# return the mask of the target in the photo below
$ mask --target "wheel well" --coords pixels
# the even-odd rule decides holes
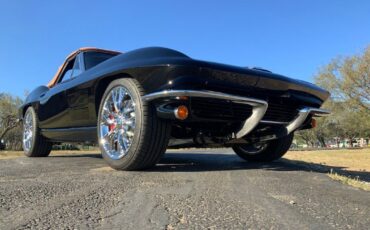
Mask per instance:
[[[95,110],[97,116],[98,114],[99,108],[102,97],[106,89],[111,82],[117,79],[122,78],[133,78],[129,74],[123,73],[119,74],[106,77],[104,79],[100,80],[96,88],[95,95]]]
[[[28,108],[32,106],[33,105],[29,104],[25,106],[24,105],[22,112],[22,118],[23,118]]]

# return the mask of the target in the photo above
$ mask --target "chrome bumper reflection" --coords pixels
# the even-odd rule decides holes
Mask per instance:
[[[228,100],[234,103],[247,104],[253,107],[252,114],[249,118],[245,120],[240,130],[236,131],[235,138],[240,138],[248,134],[257,125],[264,115],[267,109],[268,105],[266,101],[261,100],[253,98],[237,96],[228,94],[210,91],[183,90],[166,90],[164,91],[156,92],[143,96],[143,100],[150,101],[160,98],[169,97],[187,96],[192,97],[197,97],[219,99]]]
[[[301,125],[302,126],[305,121],[310,114],[311,114],[316,117],[320,117],[325,116],[330,114],[330,111],[323,109],[309,107],[305,107],[305,108],[300,109],[297,117],[291,122],[286,126],[287,132],[289,134],[294,131],[298,129]]]

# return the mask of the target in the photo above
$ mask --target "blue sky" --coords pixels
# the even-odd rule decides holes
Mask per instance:
[[[252,1],[200,1],[138,1],[76,1],[42,1],[0,0],[0,92],[9,92],[22,97],[25,90],[30,90],[49,81],[70,52],[80,47],[91,46],[126,51],[149,46],[161,46],[176,49],[194,58],[244,66],[256,66],[265,68],[278,73],[303,80],[312,81],[319,68],[338,55],[346,56],[361,53],[370,43],[370,1],[316,0],[295,1],[291,0],[267,1],[260,0]]]

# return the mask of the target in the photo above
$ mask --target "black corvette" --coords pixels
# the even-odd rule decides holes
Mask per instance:
[[[310,83],[291,79],[260,68],[247,68],[195,60],[175,50],[154,47],[135,50],[125,53],[93,48],[83,48],[71,54],[64,63],[48,86],[41,86],[32,91],[20,109],[20,116],[23,121],[23,145],[26,156],[33,157],[43,157],[48,156],[54,143],[65,142],[81,142],[98,143],[104,158],[112,168],[126,170],[135,170],[144,169],[155,165],[167,148],[196,147],[232,147],[236,154],[247,161],[271,161],[282,157],[289,148],[296,130],[313,128],[315,124],[314,116],[322,116],[330,112],[319,108],[329,96],[328,92]]]

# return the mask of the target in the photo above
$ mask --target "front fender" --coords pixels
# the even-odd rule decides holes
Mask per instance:
[[[30,93],[26,98],[24,102],[20,107],[18,113],[19,119],[22,120],[23,118],[23,116],[27,108],[31,105],[36,107],[35,109],[37,110],[37,106],[41,97],[48,91],[49,91],[49,88],[45,86],[39,86]]]

